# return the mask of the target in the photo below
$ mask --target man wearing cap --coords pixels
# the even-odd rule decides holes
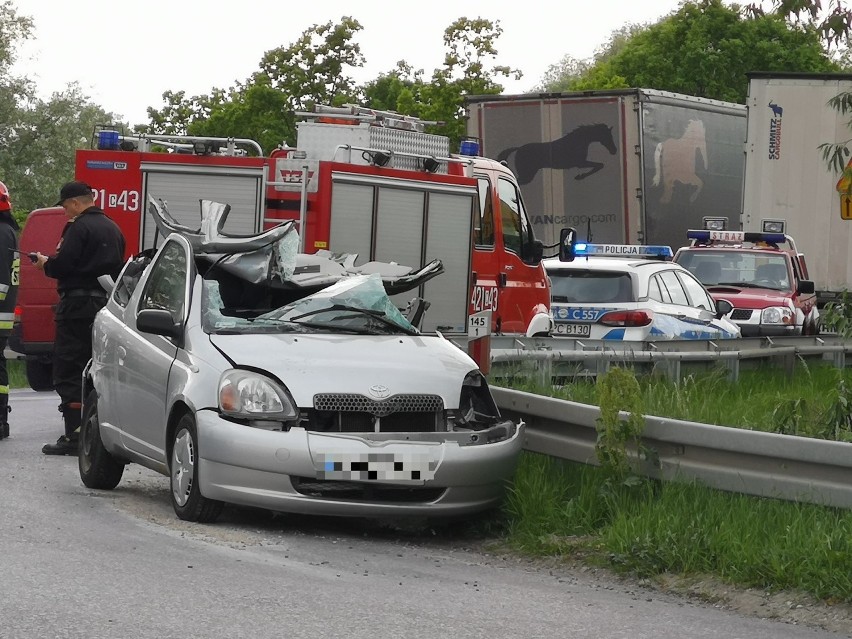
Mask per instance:
[[[12,214],[12,208],[8,189],[4,183],[0,182],[0,441],[10,435],[8,419],[9,408],[9,388],[7,364],[5,356],[5,348],[12,328],[19,278],[19,262],[17,234],[19,227]]]
[[[125,246],[125,240],[118,226],[99,208],[94,205],[94,194],[92,188],[83,182],[73,181],[62,186],[57,206],[62,206],[69,219],[64,228],[55,254],[49,257],[37,252],[35,266],[56,280],[60,300],[55,312],[56,330],[54,345],[53,382],[61,401],[59,409],[62,413],[65,431],[55,444],[45,444],[41,452],[51,455],[77,455],[79,430],[81,419],[82,372],[91,356],[92,346],[92,326],[95,315],[106,304],[107,294],[96,278],[106,273],[116,279],[123,265]]]

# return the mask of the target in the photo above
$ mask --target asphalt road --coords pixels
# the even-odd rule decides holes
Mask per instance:
[[[41,443],[54,440],[62,432],[55,394],[12,391],[11,437],[0,442],[0,638],[123,638],[265,637],[463,638],[546,637],[692,639],[714,638],[789,639],[836,637],[840,635],[735,614],[578,571],[536,567],[530,563],[473,550],[470,542],[453,538],[451,532],[419,528],[416,534],[371,523],[285,516],[229,507],[216,525],[197,525],[179,521],[170,508],[167,479],[135,466],[130,466],[116,491],[92,492],[80,483],[75,458],[42,456]]]

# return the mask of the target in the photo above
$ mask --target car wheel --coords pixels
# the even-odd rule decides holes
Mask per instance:
[[[183,520],[206,523],[215,521],[221,512],[224,504],[222,502],[205,498],[200,491],[198,465],[198,439],[194,418],[186,413],[180,419],[173,438],[170,460],[170,492],[172,504],[176,515]]]
[[[54,389],[52,377],[52,363],[41,359],[31,358],[27,358],[25,362],[27,382],[32,389],[36,391],[51,391]]]
[[[78,458],[79,472],[83,483],[87,488],[111,490],[116,487],[120,481],[123,473],[125,464],[118,460],[105,449],[100,434],[96,392],[92,390],[86,399],[80,429],[80,448]]]

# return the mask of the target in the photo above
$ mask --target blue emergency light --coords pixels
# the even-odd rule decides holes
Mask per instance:
[[[119,132],[114,130],[102,130],[98,132],[98,137],[97,148],[100,150],[119,150],[120,138]]]
[[[652,258],[670,259],[674,256],[671,247],[660,245],[633,245],[599,244],[578,243],[574,245],[574,252],[575,256],[598,256],[619,257]]]
[[[472,139],[466,139],[461,141],[460,148],[460,155],[469,156],[479,156],[479,141]]]

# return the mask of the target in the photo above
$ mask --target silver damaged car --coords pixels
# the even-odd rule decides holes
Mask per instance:
[[[449,516],[487,509],[499,505],[520,453],[524,427],[501,417],[483,376],[467,354],[440,335],[422,334],[416,327],[421,305],[411,314],[396,308],[388,295],[412,289],[442,272],[440,262],[417,271],[391,263],[355,268],[353,259],[297,253],[298,236],[289,223],[251,238],[225,236],[220,230],[229,207],[205,201],[202,229],[188,229],[175,223],[163,206],[148,206],[165,238],[160,247],[129,260],[93,326],[93,357],[84,375],[84,411],[78,470],[86,487],[109,490],[119,485],[126,463],[137,463],[170,477],[170,498],[178,518],[211,523],[228,503],[288,512],[353,516]]]

